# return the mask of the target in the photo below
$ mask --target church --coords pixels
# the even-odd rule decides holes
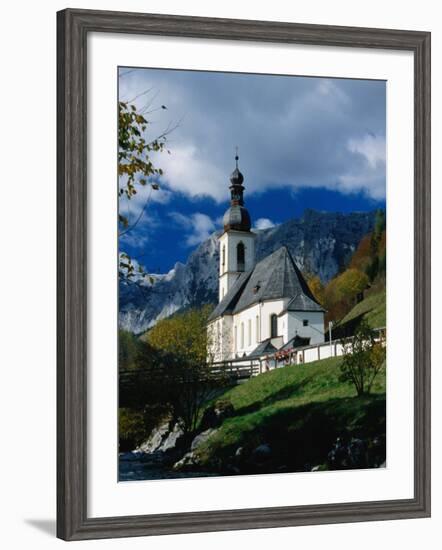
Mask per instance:
[[[208,353],[210,360],[217,362],[246,357],[251,359],[265,356],[279,351],[317,344],[324,342],[324,310],[311,293],[303,276],[286,246],[281,247],[257,263],[255,259],[255,243],[256,235],[251,229],[251,218],[244,204],[244,178],[238,167],[238,155],[235,156],[236,167],[230,178],[231,203],[223,218],[224,231],[218,240],[220,256],[219,275],[219,302],[208,319]]]

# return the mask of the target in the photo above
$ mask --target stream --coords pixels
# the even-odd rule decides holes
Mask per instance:
[[[144,455],[138,459],[125,460],[120,455],[119,460],[119,482],[128,481],[153,480],[186,478],[205,477],[214,476],[218,474],[203,472],[182,472],[174,471],[171,466],[164,464],[155,454],[157,453],[152,453],[151,457]]]

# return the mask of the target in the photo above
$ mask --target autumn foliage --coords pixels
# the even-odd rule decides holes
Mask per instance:
[[[326,310],[326,321],[338,321],[344,317],[371,286],[380,282],[385,277],[386,265],[386,241],[385,212],[378,210],[376,217],[373,231],[362,238],[349,263],[347,269],[337,274],[327,285],[323,284],[318,276],[311,274],[306,274],[307,282],[311,291],[319,303],[323,305]]]
[[[152,347],[176,355],[187,364],[205,364],[207,355],[207,335],[206,324],[208,316],[211,310],[211,306],[206,305],[201,309],[192,309],[184,313],[167,318],[160,321],[147,333],[146,340]]]

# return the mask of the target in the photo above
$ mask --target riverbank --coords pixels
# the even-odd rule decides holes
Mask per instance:
[[[165,479],[183,477],[198,477],[206,475],[239,475],[244,474],[380,467],[385,463],[385,369],[381,372],[376,380],[371,394],[358,397],[353,387],[340,379],[340,357],[303,365],[289,366],[266,373],[228,390],[216,401],[208,404],[197,431],[191,440],[185,441],[177,425],[163,424],[157,427],[135,453],[126,453],[120,456],[121,479]]]

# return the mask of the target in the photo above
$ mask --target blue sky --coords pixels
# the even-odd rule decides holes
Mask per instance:
[[[154,157],[155,165],[164,169],[159,191],[144,190],[128,203],[120,203],[121,211],[135,219],[148,199],[146,209],[136,228],[120,239],[120,248],[139,261],[150,272],[167,272],[178,261],[184,261],[194,248],[221,225],[221,219],[229,203],[229,176],[234,168],[235,145],[239,147],[239,166],[245,178],[245,201],[255,227],[264,228],[302,215],[306,208],[340,212],[363,211],[385,206],[386,149],[385,140],[386,87],[384,81],[372,81],[149,69],[120,68],[119,99],[126,101],[133,100],[140,110],[146,110],[150,123],[148,137],[153,138],[170,126],[175,128],[167,137],[171,154],[161,153]]]

